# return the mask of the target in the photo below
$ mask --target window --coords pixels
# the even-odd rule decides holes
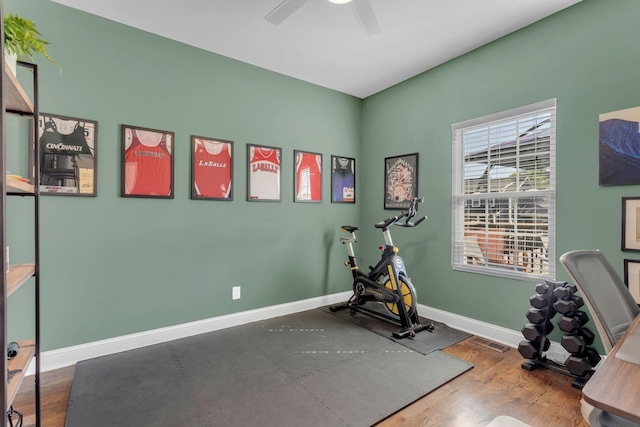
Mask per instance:
[[[553,278],[555,274],[555,156],[556,100],[552,99],[512,110],[452,125],[453,171],[452,268],[498,276],[520,278]]]

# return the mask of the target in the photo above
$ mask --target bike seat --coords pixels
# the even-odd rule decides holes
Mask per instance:
[[[342,226],[341,229],[347,232],[353,233],[354,231],[358,231],[359,229],[359,227],[352,226],[346,225],[344,226]]]

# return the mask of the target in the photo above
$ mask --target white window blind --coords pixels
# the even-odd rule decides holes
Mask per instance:
[[[556,100],[552,99],[531,105],[452,125],[453,171],[452,268],[499,276],[523,278],[555,278],[555,156]]]

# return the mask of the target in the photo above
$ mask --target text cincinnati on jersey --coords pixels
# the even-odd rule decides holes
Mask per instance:
[[[71,145],[67,145],[60,143],[54,144],[56,143],[47,143],[46,146],[47,149],[55,150],[60,151],[80,151],[84,150],[82,146]]]

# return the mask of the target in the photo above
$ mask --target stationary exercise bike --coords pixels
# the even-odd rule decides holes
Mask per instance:
[[[416,333],[425,330],[432,332],[435,328],[433,323],[421,324],[418,313],[416,292],[407,274],[406,268],[401,257],[397,255],[398,248],[393,245],[390,230],[390,226],[414,227],[426,220],[426,215],[412,222],[417,212],[417,204],[423,202],[425,198],[412,198],[409,209],[400,214],[375,224],[375,227],[382,230],[385,246],[379,248],[383,251],[381,259],[375,267],[369,267],[371,271],[367,274],[360,271],[355,255],[353,245],[357,241],[355,233],[360,228],[346,225],[341,227],[342,231],[352,234],[347,238],[341,237],[340,241],[347,246],[348,259],[345,263],[351,270],[353,278],[353,294],[346,303],[336,306],[330,307],[330,311],[349,309],[352,316],[359,311],[387,320],[400,325],[401,329],[393,332],[393,337],[398,338],[415,337]],[[389,314],[363,307],[368,302],[382,302]]]

